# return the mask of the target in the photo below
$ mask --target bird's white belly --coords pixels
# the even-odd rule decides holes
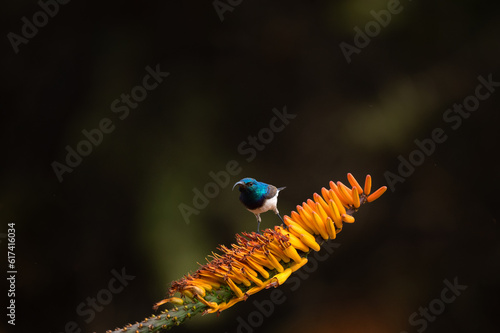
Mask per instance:
[[[264,202],[263,206],[253,210],[250,210],[252,213],[257,214],[263,213],[269,211],[269,210],[273,210],[275,213],[277,209],[277,201],[278,195],[277,195],[270,199],[268,199]]]

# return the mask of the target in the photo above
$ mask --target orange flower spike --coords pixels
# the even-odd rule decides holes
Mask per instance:
[[[286,270],[280,273],[275,275],[271,280],[271,281],[266,288],[275,287],[275,288],[278,286],[283,284],[288,279],[292,272],[293,271],[289,268],[286,269]]]
[[[324,186],[321,190],[321,193],[325,201],[329,201],[327,200],[332,199],[330,196],[329,192]]]
[[[338,187],[332,180],[330,183],[330,190],[332,190],[328,192],[332,193],[330,192],[333,191],[338,197],[339,193]]]
[[[320,232],[319,231],[315,229],[314,224],[312,221],[312,217],[311,216],[306,210],[306,209],[301,206],[297,206],[297,210],[302,219],[302,220],[307,227],[311,230],[313,234],[317,234]],[[305,202],[304,205],[306,205]]]
[[[249,275],[248,277],[251,282],[252,282],[256,285],[260,287],[261,286],[263,286],[263,281],[262,281],[256,277]]]
[[[309,233],[304,229],[300,226],[296,225],[290,225],[288,229],[292,234],[298,237],[301,234],[306,234],[312,237],[313,234]]]
[[[195,295],[190,291],[188,290],[184,290],[180,291],[180,293],[187,297],[192,299],[192,297],[193,299]]]
[[[302,226],[305,224],[302,219],[300,215],[295,211],[292,211],[291,214],[290,219],[294,222]],[[297,207],[299,207],[298,205]]]
[[[227,281],[226,281],[231,290],[233,291],[238,298],[243,297],[243,293],[239,287],[237,287],[235,283],[230,279],[232,278],[228,278]]]
[[[268,281],[262,283],[265,283],[261,286],[256,286],[251,288],[245,292],[245,295],[252,295],[266,288]]]
[[[271,243],[267,245],[267,248],[275,258],[279,261],[283,261],[286,263],[290,261],[290,259],[285,253],[277,243]]]
[[[360,207],[360,200],[358,192],[358,188],[357,187],[353,187],[352,194],[353,200],[353,204],[356,209]]]
[[[314,234],[316,235],[321,234],[321,227],[317,224],[315,219],[314,218],[314,213],[316,213],[316,206],[315,202],[309,199],[308,202],[303,204],[304,210],[305,211],[311,216],[311,224],[314,230]]]
[[[289,259],[280,247],[275,243],[271,243],[267,245],[267,246],[270,252],[278,259],[287,263],[289,262]]]
[[[300,234],[299,237],[300,240],[307,246],[317,252],[321,249],[319,244],[318,244],[313,236],[309,234]]]
[[[303,260],[302,259],[295,248],[292,246],[290,246],[286,248],[285,247],[284,251],[289,257],[290,258],[297,263],[299,263]]]
[[[315,241],[315,237],[311,234],[306,232],[302,229],[293,227],[294,226],[290,226],[289,229],[290,232],[300,239],[300,241],[310,248],[316,251],[320,251],[320,247],[319,244]]]
[[[326,209],[326,212],[324,208],[318,203],[316,203],[316,211],[321,218],[322,221],[325,221],[328,216],[327,211],[329,211],[328,205]]]
[[[205,310],[202,314],[202,315],[215,313],[219,313],[219,312],[228,308],[226,302],[219,303],[217,309],[209,308]]]
[[[261,253],[254,252],[251,257],[250,256],[247,260],[251,259],[255,261],[254,262],[271,270],[274,269],[274,268],[265,255]]]
[[[176,305],[182,305],[184,304],[184,300],[180,298],[176,297],[171,297],[170,299],[169,297],[169,302]]]
[[[377,190],[373,193],[367,197],[367,201],[370,202],[371,202],[379,198],[387,189],[387,187],[385,186],[383,186]]]
[[[372,180],[370,175],[367,175],[365,181],[364,187],[364,191],[365,195],[369,195],[371,191]]]
[[[251,276],[255,277],[259,274],[249,266],[247,263],[245,259],[245,265],[241,265],[244,266],[240,269],[243,275],[248,278]]]
[[[300,263],[296,263],[292,264],[289,268],[294,272],[306,264],[307,264],[308,260],[307,258],[302,258],[302,261]]]
[[[205,289],[195,285],[191,285],[186,287],[185,290],[189,290],[190,291],[194,294],[204,297],[206,294]]]
[[[242,299],[233,299],[229,301],[226,305],[226,309],[232,306],[237,303],[242,301]]]
[[[304,252],[308,252],[310,250],[298,237],[291,233],[287,232],[288,233],[284,233],[289,236],[289,241],[290,245],[296,249],[300,250]]]
[[[337,183],[338,189],[342,197],[343,195],[344,197],[344,198],[349,205],[352,205],[353,203],[352,192],[351,190],[347,188],[347,186],[342,183],[339,180]]]
[[[280,273],[284,271],[284,269],[283,267],[276,258],[269,250],[268,253],[266,253],[268,259],[272,266]]]
[[[336,182],[330,181],[329,184],[330,188],[333,189],[337,187],[335,183]]]
[[[329,190],[331,191],[330,193],[337,207],[340,214],[341,215],[346,213],[345,207],[337,195],[334,191],[335,190]]]
[[[346,214],[342,214],[341,216],[343,221],[348,223],[352,223],[355,222],[354,216],[353,218],[351,215]]]
[[[218,262],[220,263],[214,266],[214,274],[222,275],[223,276],[228,273],[228,270],[227,265],[223,265],[222,262]]]
[[[313,230],[308,227],[307,223],[304,222],[301,217],[296,211],[292,211],[291,214],[292,222],[293,220],[296,224],[297,223],[308,232],[313,234]],[[301,207],[299,206],[298,206],[296,207]]]
[[[333,218],[333,217],[335,213],[332,207],[331,208],[329,203],[330,201],[334,202],[330,198],[326,204],[326,209],[323,209],[323,210],[325,213],[327,217]]]
[[[286,215],[283,216],[283,217],[285,225],[288,226],[293,225],[302,227],[302,224],[293,219]]]
[[[219,289],[221,284],[217,281],[216,280],[209,277],[204,277],[206,276],[202,277],[203,281],[207,284],[209,284],[212,288]]]
[[[228,249],[226,246],[220,245],[222,246],[217,247],[217,249],[223,252],[225,253],[223,254],[229,254],[233,252],[233,250],[232,249]],[[207,257],[206,260],[208,260]]]
[[[310,199],[308,199],[306,203],[303,203],[304,210],[308,213],[310,214],[311,218],[310,220],[312,224],[315,231],[315,234],[320,234],[320,228],[318,228],[318,225],[314,219],[313,213],[318,213],[316,209],[316,203]]]
[[[309,221],[306,220],[306,217],[303,211],[304,211],[303,207],[299,205],[296,206],[296,211],[300,218],[300,221],[303,223],[300,223],[300,227],[304,228],[306,227],[312,230],[309,224]],[[296,222],[298,222],[298,220],[293,220]],[[292,214],[293,216],[293,213]]]
[[[341,203],[341,206],[349,206],[349,203],[341,193],[339,187],[335,184],[332,181],[331,184],[331,189],[330,194],[334,199],[333,194],[335,194],[335,195]]]
[[[335,225],[330,217],[328,217],[325,222],[326,228],[330,239],[335,239],[336,237]]]
[[[191,281],[190,282],[191,285],[195,285],[200,287],[206,290],[212,290],[212,285],[208,283],[207,283],[202,279],[195,279]]]
[[[229,276],[233,277],[233,280],[238,281],[238,279],[242,283],[247,287],[248,287],[252,284],[250,282],[244,274],[239,270],[233,269],[232,272],[233,273]]]
[[[312,217],[312,213],[315,209],[315,202],[313,200],[309,199],[308,198],[307,202],[303,203],[303,207]]]
[[[228,279],[230,278],[234,283],[239,284],[243,284],[248,286],[250,285],[249,281],[240,274],[238,272],[234,272],[234,271],[229,274],[227,274],[226,279]],[[247,282],[244,282],[245,281]]]
[[[340,181],[337,181],[337,185],[338,187],[342,187],[346,190],[349,195],[352,195],[352,189],[350,188]]]
[[[254,261],[252,258],[248,258],[247,261],[248,264],[263,277],[266,279],[270,278],[269,277],[269,273],[263,268],[263,266]]]
[[[184,303],[184,302],[181,298],[175,297],[171,297],[163,300],[154,304],[153,309],[157,311],[158,307],[166,303],[171,303],[175,305],[183,305]]]
[[[292,218],[287,215],[283,215],[283,218],[285,226],[288,226],[290,224],[295,224],[298,222],[293,221]]]
[[[341,182],[330,182],[330,188],[324,187],[290,214],[284,216],[284,224],[271,229],[266,229],[260,234],[253,232],[244,232],[236,236],[236,242],[229,246],[219,245],[218,249],[221,254],[213,253],[207,257],[208,263],[204,264],[195,272],[173,282],[168,292],[168,298],[157,303],[156,307],[170,302],[174,306],[183,305],[187,313],[190,304],[202,307],[202,313],[219,313],[265,288],[276,287],[284,283],[292,273],[305,265],[309,261],[302,256],[311,255],[311,250],[320,251],[319,239],[335,239],[345,223],[352,223],[356,220],[352,215],[362,203],[376,201],[387,189],[386,185],[371,194],[371,177],[367,175],[363,189],[350,172],[347,176],[349,188]],[[184,317],[175,317],[171,326],[182,323]],[[152,326],[156,330],[161,326]]]
[[[333,216],[333,220],[337,228],[342,228],[342,223],[341,216],[339,210],[337,206],[333,200],[330,200],[329,203],[330,211],[331,209],[334,213]]]
[[[324,199],[323,198],[323,197],[316,193],[313,194],[314,200],[315,202],[320,204],[322,208],[326,211],[328,211],[328,205]]]
[[[363,189],[362,188],[357,181],[354,176],[350,173],[348,173],[347,176],[349,182],[353,189],[354,191],[354,188],[357,188],[359,194],[361,194],[363,193]]]
[[[320,215],[315,212],[313,212],[313,218],[316,224],[316,225],[320,232],[321,237],[326,240],[329,239],[329,236],[325,226],[324,222],[321,218]]]
[[[213,309],[217,310],[219,309],[219,305],[215,302],[210,302],[206,301],[203,297],[197,296],[196,298],[202,303],[207,306],[211,308],[213,311]]]
[[[169,298],[165,298],[167,299],[164,299],[158,302],[153,305],[153,309],[156,310],[158,309],[158,307],[164,304],[169,302]]]

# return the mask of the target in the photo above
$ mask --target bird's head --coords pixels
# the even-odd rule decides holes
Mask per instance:
[[[242,192],[256,192],[260,187],[261,183],[256,180],[252,178],[244,178],[234,184],[233,189],[237,186],[239,187],[239,191]]]

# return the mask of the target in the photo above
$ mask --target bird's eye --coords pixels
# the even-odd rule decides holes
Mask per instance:
[[[253,184],[253,182],[249,182],[248,181],[247,186],[252,186]]]

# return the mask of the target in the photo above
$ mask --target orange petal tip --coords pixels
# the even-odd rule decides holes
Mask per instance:
[[[341,216],[343,221],[347,223],[351,223],[355,222],[355,220],[353,216],[346,214],[342,214]]]
[[[369,195],[371,191],[371,183],[372,185],[371,176],[369,175],[367,175],[365,181],[364,187],[364,191],[365,195]]]
[[[348,173],[347,176],[349,182],[353,189],[356,188],[357,188],[359,194],[361,194],[363,193],[363,189],[362,188],[357,181],[354,176],[350,173]]]
[[[377,190],[373,193],[367,197],[367,201],[370,202],[371,202],[377,199],[387,190],[387,186],[383,186]]]

